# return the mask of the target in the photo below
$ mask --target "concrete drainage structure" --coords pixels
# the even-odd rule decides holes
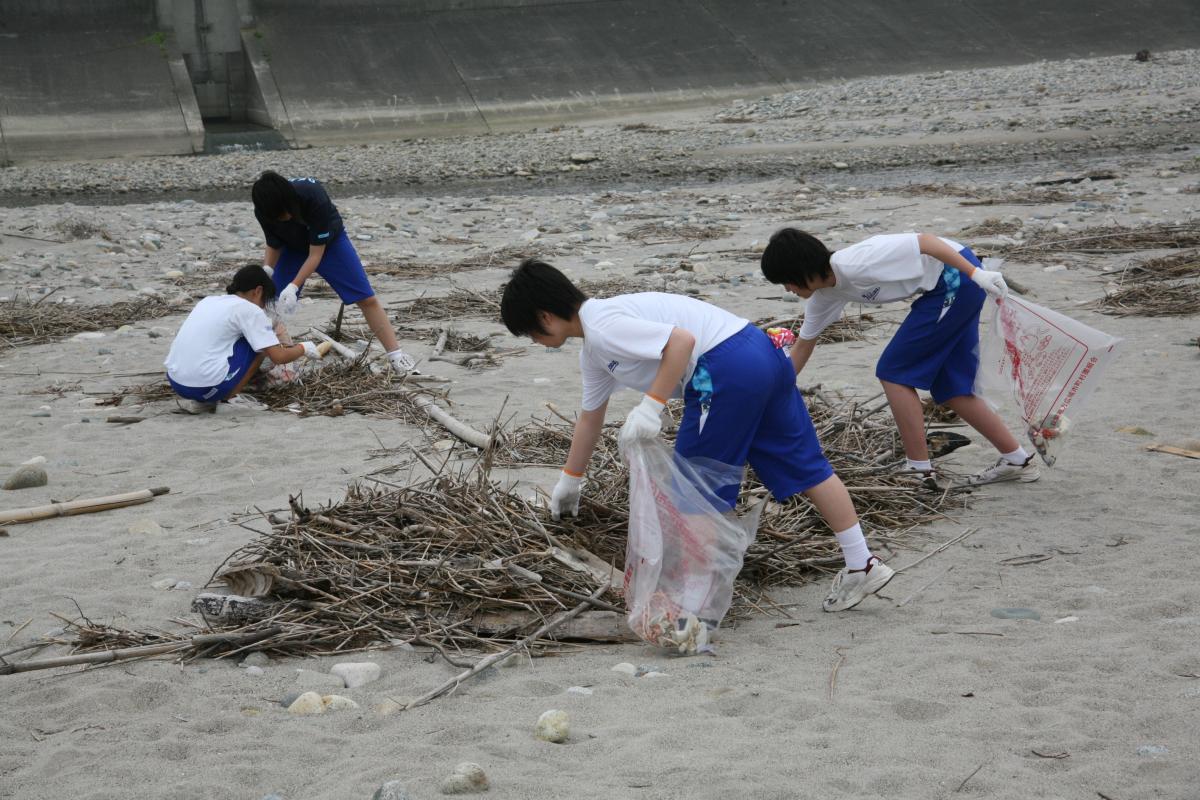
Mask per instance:
[[[703,104],[775,92],[836,78],[1024,63],[1037,61],[1200,47],[1200,4],[1192,0],[832,0],[239,0],[0,0],[0,162],[153,154],[187,154],[241,147],[286,147],[498,130]]]

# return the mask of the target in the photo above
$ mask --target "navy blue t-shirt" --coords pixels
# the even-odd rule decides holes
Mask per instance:
[[[289,180],[299,195],[302,220],[292,219],[283,222],[264,219],[255,208],[255,215],[264,232],[266,241],[270,247],[278,249],[285,247],[306,254],[310,245],[328,245],[341,236],[344,230],[342,218],[319,181],[313,178],[299,178]]]

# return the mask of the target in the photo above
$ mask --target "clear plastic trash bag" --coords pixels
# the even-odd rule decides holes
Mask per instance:
[[[1013,400],[1026,426],[1027,436],[1045,463],[1053,466],[1071,428],[1078,420],[1081,409],[1097,386],[1104,371],[1115,357],[1120,340],[1056,312],[1010,294],[999,302],[989,300],[990,315],[988,325],[980,340],[980,362],[974,391],[995,409],[1007,398]]]
[[[713,651],[708,635],[720,625],[732,602],[734,581],[742,566],[744,554],[754,537],[762,507],[761,502],[743,517],[736,516],[714,492],[723,485],[740,484],[744,469],[705,459],[688,460],[678,456],[657,439],[634,442],[624,450],[630,473],[630,511],[624,582],[628,624],[635,634],[649,643],[686,655]]]

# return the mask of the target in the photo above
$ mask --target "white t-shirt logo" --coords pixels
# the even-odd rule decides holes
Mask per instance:
[[[619,360],[612,360],[607,364],[607,368],[610,373],[615,373],[615,369],[619,366]]]

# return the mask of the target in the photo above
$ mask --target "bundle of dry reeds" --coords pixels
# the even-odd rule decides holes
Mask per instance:
[[[396,312],[399,318],[408,321],[441,321],[462,317],[498,317],[500,297],[499,291],[485,294],[456,286],[447,296],[420,297],[401,307]]]
[[[826,344],[856,341],[866,341],[869,337],[868,332],[871,328],[880,324],[869,314],[860,314],[853,316],[845,316],[825,328],[819,335],[817,339],[818,344]],[[764,329],[775,327],[782,327],[798,333],[803,323],[803,316],[796,317],[774,318],[769,317],[756,320],[753,324],[757,327]]]
[[[1181,316],[1200,312],[1200,251],[1193,250],[1175,255],[1145,260],[1131,264],[1121,272],[1118,287],[1096,303],[1095,307],[1103,313],[1118,316]]]
[[[179,312],[179,308],[160,298],[146,296],[105,305],[82,306],[74,304],[45,302],[51,295],[47,294],[33,302],[19,297],[0,302],[0,346],[15,346],[45,343],[81,333],[112,329],[137,321],[156,318]]]
[[[649,244],[659,244],[671,242],[719,239],[729,235],[732,231],[729,227],[718,225],[672,224],[662,221],[641,224],[620,234],[625,238]]]

